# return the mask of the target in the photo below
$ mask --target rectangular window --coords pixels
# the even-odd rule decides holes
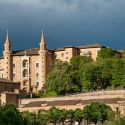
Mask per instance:
[[[36,90],[39,86],[39,82],[36,82],[35,85]]]
[[[64,55],[64,53],[61,53],[61,57],[65,56]]]
[[[13,68],[15,68],[15,63],[13,63]]]
[[[39,67],[39,63],[36,63],[36,67]]]
[[[39,86],[39,82],[36,82],[36,86],[38,87]]]
[[[15,73],[13,73],[13,78],[15,78]]]
[[[40,77],[39,76],[39,73],[36,73],[36,78]]]

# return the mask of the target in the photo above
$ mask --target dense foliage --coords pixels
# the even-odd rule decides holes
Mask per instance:
[[[93,103],[89,105],[84,107],[83,109],[70,110],[60,109],[53,107],[48,110],[44,110],[42,109],[37,112],[31,112],[27,111],[23,112],[19,112],[15,107],[11,105],[5,106],[0,106],[0,125],[47,125],[50,123],[54,125],[58,124],[56,123],[64,125],[67,122],[71,124],[71,125],[75,122],[78,122],[79,125],[83,121],[88,123],[88,125],[92,123],[96,124],[102,122],[100,123],[104,123],[106,121],[110,121],[110,117],[111,115],[113,119],[115,117],[114,113],[110,107],[104,104],[97,103]]]
[[[20,112],[12,105],[6,105],[4,106],[0,106],[0,125],[18,125],[16,124],[20,125],[24,125],[23,118]]]
[[[92,61],[92,60],[90,57],[78,56],[71,58],[70,63],[66,62],[59,62],[55,63],[53,70],[49,73],[47,77],[47,81],[45,85],[45,90],[46,92],[42,95],[47,96],[53,96],[66,94],[71,93],[87,91],[95,91],[105,89],[106,89],[125,88],[125,60],[123,56],[122,59],[120,53],[115,51],[110,48],[102,48],[98,53],[97,60],[96,62]]]

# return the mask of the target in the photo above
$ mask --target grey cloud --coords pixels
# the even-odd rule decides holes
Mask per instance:
[[[67,41],[73,41],[69,44],[76,44],[74,41],[84,41],[85,39],[85,44],[92,41],[104,41],[104,43],[113,45],[115,47],[119,38],[123,42],[120,37],[124,37],[125,27],[124,23],[125,21],[125,17],[124,13],[125,9],[125,0],[0,0],[0,32],[6,31],[7,27],[14,36],[12,39],[14,41],[18,41],[21,45],[22,41],[26,43],[26,47],[30,47],[29,42],[31,45],[38,44],[40,36],[41,29],[42,27],[46,30],[47,34],[47,38],[49,42],[49,46],[51,47],[68,45]],[[110,40],[114,42],[109,43],[106,41],[110,41]],[[33,43],[36,39],[37,43]],[[78,44],[82,44],[82,42],[78,42]],[[20,45],[22,48],[24,46]],[[3,42],[3,36],[2,39]]]

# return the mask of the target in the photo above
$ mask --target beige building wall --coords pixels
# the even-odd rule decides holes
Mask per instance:
[[[41,85],[40,83],[40,88],[42,88],[46,81],[47,73],[47,51],[45,50],[41,50],[39,57],[40,65],[40,81]]]
[[[21,111],[27,111],[27,110],[31,112],[36,111],[36,112],[41,109],[43,109],[47,110],[53,106],[43,105],[42,105],[38,107],[34,105],[34,107],[27,107],[26,105],[31,102],[38,102],[42,101],[45,102],[50,101],[52,102],[62,100],[62,101],[65,100],[84,100],[86,102],[87,100],[93,102],[94,99],[100,100],[102,99],[106,100],[104,99],[112,99],[114,98],[116,100],[123,99],[124,101],[125,97],[125,90],[117,90],[113,91],[104,91],[92,92],[75,95],[62,97],[56,97],[44,98],[28,99],[21,99],[20,103],[21,103],[20,107],[18,109]],[[113,110],[116,110],[117,107],[119,107],[122,114],[123,113],[125,116],[125,105],[123,100],[121,104],[119,101],[114,101],[116,102],[104,102],[109,105],[110,105]],[[69,110],[70,109],[74,109],[79,108],[83,109],[84,106],[90,103],[83,104],[78,102],[76,104],[70,105],[56,105],[57,108]]]
[[[22,81],[21,80],[21,71],[20,73],[21,69],[21,57],[19,56],[13,56],[13,67],[12,65],[13,69],[13,81],[18,82]]]
[[[59,51],[55,51],[55,55],[57,60],[65,61],[64,55],[65,51],[63,50],[57,50]]]
[[[34,92],[38,92],[39,89],[40,91],[42,87],[45,82],[42,78],[41,80],[42,74],[42,67],[43,67],[42,63],[42,59],[44,55],[40,56],[37,48],[37,54],[33,55],[29,55],[25,53],[26,54],[20,55],[13,55],[12,53],[12,59],[8,61],[12,61],[11,63],[11,67],[13,71],[11,75],[13,76],[13,81],[16,82],[21,82],[21,89],[28,91],[30,91],[31,86],[32,87]],[[51,50],[47,50],[46,53],[46,60],[44,60],[44,62],[46,61],[46,65],[43,65],[46,66],[46,71],[45,78],[47,74],[47,73],[52,70],[55,60],[58,60],[70,62],[70,59],[74,56],[78,55],[85,56],[91,56],[94,61],[95,61],[99,50],[101,49],[101,47],[93,48],[84,48],[68,47],[63,48],[65,49],[55,50],[56,51]],[[0,71],[0,77],[2,78],[5,71],[6,64],[5,63],[9,60],[4,59],[0,59],[0,69],[5,69]],[[23,76],[23,72],[24,70],[28,70],[27,71],[26,77]],[[26,65],[24,68],[23,63],[24,62],[25,62],[26,60]]]
[[[30,70],[31,75],[30,73],[31,77],[31,85],[34,89],[32,90],[36,92],[38,90],[40,90],[40,86],[37,84],[40,84],[40,64],[39,57],[37,54],[36,56],[32,56],[31,59],[31,65],[30,63],[31,67]]]
[[[0,78],[3,78],[4,70],[3,65],[4,67],[4,59],[0,59]]]
[[[18,94],[6,92],[2,92],[4,93],[1,93],[1,104],[4,105],[8,104],[12,104],[16,106],[18,106]]]
[[[70,59],[74,56],[78,55],[85,56],[90,56],[95,62],[96,60],[96,58],[98,54],[98,51],[100,51],[101,47],[97,47],[93,48],[94,47],[90,48],[92,47],[88,48],[78,48],[80,49],[73,47],[68,47],[64,48],[65,49],[55,51],[57,61],[58,60],[70,62]]]
[[[49,50],[47,53],[47,73],[51,71],[53,68],[55,60],[55,55],[54,51]]]
[[[30,87],[31,87],[35,88],[37,83],[39,82],[40,84],[40,66],[39,57],[38,55],[30,56],[25,55],[23,56],[13,56],[13,81],[17,81],[15,82],[21,81],[22,85],[21,83],[21,89],[23,89],[29,91]],[[27,74],[24,78],[23,74],[24,70],[27,70]],[[26,66],[23,66],[23,62],[26,61]],[[38,67],[36,66],[38,63]],[[40,89],[39,87],[38,89]]]
[[[62,50],[59,50],[55,51],[56,59],[58,60],[70,62],[70,59],[74,56],[79,55],[78,49],[74,47],[66,47]]]
[[[23,56],[13,56],[13,81],[18,82],[19,80],[22,84],[21,85],[21,89],[27,88],[28,90],[29,84],[28,86],[29,80],[29,63],[27,68],[27,64],[26,67],[23,67],[23,61],[26,60],[29,62],[29,57],[26,57],[25,55]],[[27,69],[28,71],[27,77],[23,77],[23,70],[24,70]],[[27,80],[27,84],[24,84],[24,81]]]
[[[13,80],[12,71],[13,73],[12,68],[12,61],[13,63],[12,55],[9,53],[4,52],[4,61],[3,65],[4,69],[4,73],[3,78],[10,79],[8,80]]]
[[[73,47],[75,46],[70,46],[62,48],[55,49],[53,50],[47,49],[44,34],[43,32],[42,35],[40,43],[40,48],[35,48],[18,51],[12,51],[11,48],[11,43],[8,34],[7,35],[6,40],[4,45],[3,58],[0,58],[0,78],[6,78],[15,82],[21,82],[21,89],[26,90],[28,93],[31,89],[32,88],[34,92],[38,92],[37,91],[42,89],[43,86],[46,82],[47,75],[53,68],[53,66],[56,60],[58,60],[70,62],[70,59],[74,56],[78,55],[85,56],[91,56],[94,61],[96,61],[96,59],[98,52],[102,47],[101,45],[97,44],[85,46],[79,46]]]
[[[84,48],[82,49],[81,47],[80,51],[80,55],[83,56],[90,56],[95,62],[98,54],[98,51],[100,51],[101,47],[99,48]]]

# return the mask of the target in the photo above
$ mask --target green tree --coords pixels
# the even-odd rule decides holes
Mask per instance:
[[[24,123],[23,119],[19,111],[12,105],[4,105],[6,106],[2,106],[0,109],[0,115],[1,113],[0,121],[0,125],[17,125],[18,122],[18,125],[25,125],[22,123]]]
[[[72,125],[74,121],[74,110],[71,109],[67,111],[67,118],[70,122],[70,125]]]
[[[67,62],[57,62],[55,65],[53,70],[49,73],[47,77],[47,81],[45,85],[45,88],[47,92],[51,92],[50,91],[57,93],[58,95],[60,94],[64,94],[71,91],[71,89],[72,91],[75,85],[75,83],[73,83],[72,76],[73,76],[72,72],[73,70],[71,65]]]
[[[61,111],[57,108],[53,107],[49,109],[47,113],[48,113],[48,117],[51,124],[52,123],[55,125],[61,121],[59,121],[60,119]]]
[[[122,55],[118,52],[117,52],[111,48],[103,48],[98,52],[97,61],[103,60],[101,59],[106,59],[117,58],[121,56]]]
[[[60,110],[59,122],[63,123],[61,124],[64,125],[64,123],[67,118],[67,110],[63,109]]]
[[[101,60],[101,61],[96,63],[97,67],[98,66],[101,73],[100,72],[101,76],[101,80],[100,85],[101,85],[101,89],[104,89],[110,86],[111,86],[112,77],[113,63],[113,59],[105,59]]]
[[[47,124],[49,120],[49,119],[48,115],[47,110],[40,109],[42,110],[38,110],[37,117],[38,115],[38,120],[40,125],[47,125]]]
[[[83,118],[87,121],[87,125],[91,122],[91,109],[90,105],[88,105],[84,107],[83,110]]]
[[[103,125],[104,121],[108,120],[110,114],[112,113],[113,115],[113,112],[111,108],[105,104],[101,104],[97,102],[93,103],[92,103],[89,105],[84,107],[83,112],[84,116],[84,120],[85,119],[89,122],[91,122],[95,124],[95,125],[99,122],[101,122]]]
[[[121,52],[123,56],[124,58],[125,56],[125,50],[124,48]]]
[[[89,90],[87,91],[94,90],[99,90],[101,87],[102,80],[100,68],[94,64],[88,64],[83,68],[82,68],[80,72],[81,72],[81,78],[80,76],[82,86],[83,88],[83,90]]]
[[[77,70],[84,66],[86,63],[91,63],[93,61],[91,57],[89,56],[90,57],[84,56],[75,56],[71,58],[70,62],[73,67],[73,69]]]
[[[124,62],[120,59],[115,59],[113,64],[112,77],[112,83],[114,87],[117,87],[124,84],[125,81],[124,80],[125,70],[124,72],[125,66]]]
[[[27,111],[23,111],[25,112],[22,112],[22,116],[24,120],[26,125],[40,125],[40,124],[37,114]]]
[[[76,109],[74,112],[74,116],[75,122],[76,120],[79,124],[80,125],[83,119],[83,110],[79,109]]]
[[[73,87],[75,88],[73,88],[74,92],[82,91],[82,85],[80,79],[80,69],[85,67],[87,65],[85,64],[92,63],[93,62],[92,58],[89,56],[90,57],[82,56],[75,56],[71,58],[70,63],[72,65],[73,69],[72,73],[71,71],[72,83],[75,83]]]
[[[73,85],[71,90],[74,92],[78,92],[82,91],[82,87],[80,79],[80,75],[79,70],[73,70],[75,71],[71,71],[70,75]]]

